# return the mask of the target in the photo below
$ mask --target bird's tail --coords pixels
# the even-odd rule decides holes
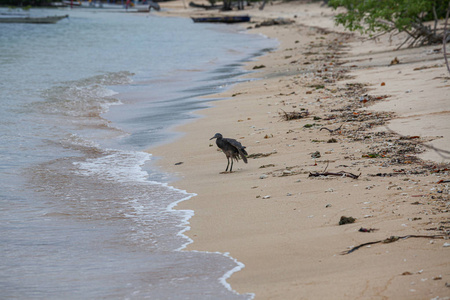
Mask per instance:
[[[246,163],[248,162],[247,159],[248,154],[244,148],[246,147],[239,149],[239,153],[245,164]]]

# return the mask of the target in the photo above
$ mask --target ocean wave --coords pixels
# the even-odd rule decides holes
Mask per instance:
[[[44,100],[33,104],[41,113],[75,117],[99,117],[102,113],[106,112],[111,105],[117,105],[121,104],[120,100],[112,97],[118,93],[110,88],[110,86],[128,84],[132,82],[131,76],[135,74],[125,71],[120,72],[112,72],[83,79],[76,81],[65,82],[58,86],[53,87],[42,92],[41,96]]]
[[[119,183],[132,182],[147,182],[148,177],[148,173],[142,169],[142,165],[151,158],[151,154],[135,151],[123,151],[113,150],[110,154],[96,158],[88,159],[85,161],[72,163],[78,167],[78,174],[86,176],[95,176],[103,180],[121,182]]]

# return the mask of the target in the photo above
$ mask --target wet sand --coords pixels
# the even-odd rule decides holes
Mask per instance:
[[[261,11],[255,7],[244,10],[258,23],[266,19],[281,17],[293,20],[293,24],[256,27],[252,23],[249,32],[265,34],[280,41],[280,48],[246,65],[247,69],[264,66],[250,76],[259,79],[237,85],[217,97],[226,98],[199,112],[204,117],[176,129],[185,135],[175,142],[148,151],[160,158],[159,165],[178,177],[173,186],[198,194],[194,198],[179,204],[178,208],[195,210],[186,234],[194,240],[186,250],[227,252],[246,266],[242,269],[227,280],[238,293],[255,293],[255,299],[427,299],[450,296],[450,290],[445,284],[450,281],[450,249],[443,238],[449,230],[449,197],[448,180],[449,156],[446,151],[428,150],[423,143],[441,149],[450,149],[449,110],[450,81],[439,46],[393,51],[401,40],[382,38],[372,42],[334,26],[332,19],[333,11],[317,4],[283,3],[275,2]],[[226,158],[209,139],[217,132],[238,140],[246,146],[250,155],[248,164],[235,163],[233,173],[225,173]],[[188,16],[206,13],[192,8],[183,9],[182,2],[165,3],[172,10],[159,13],[165,16]],[[360,244],[385,240],[392,236],[409,237],[364,246],[349,254],[341,254]],[[337,173],[342,171],[358,179],[345,176],[310,176],[326,172]],[[356,218],[355,224],[338,225],[341,216]],[[298,113],[302,118],[287,121],[282,118],[289,113]],[[400,63],[390,65],[396,56]]]

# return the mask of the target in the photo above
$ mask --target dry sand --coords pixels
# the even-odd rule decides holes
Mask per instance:
[[[175,143],[148,150],[160,158],[159,165],[180,178],[172,185],[199,195],[178,205],[178,209],[193,209],[196,215],[190,220],[191,228],[186,234],[194,240],[186,250],[229,252],[232,257],[245,264],[245,268],[227,280],[238,293],[255,293],[255,299],[428,299],[450,297],[450,247],[443,246],[450,241],[437,238],[411,238],[365,246],[347,255],[340,254],[359,244],[387,239],[391,236],[426,235],[449,235],[449,183],[437,183],[441,180],[448,180],[448,152],[428,151],[419,155],[425,160],[416,159],[418,152],[426,149],[420,144],[427,142],[438,148],[450,150],[450,81],[439,46],[393,51],[400,40],[366,41],[333,25],[333,11],[318,4],[283,3],[275,2],[260,12],[257,7],[245,9],[257,23],[268,18],[284,17],[296,20],[294,24],[251,28],[249,32],[262,33],[280,41],[280,48],[246,65],[249,70],[258,64],[266,66],[250,76],[261,79],[237,85],[219,96],[227,98],[200,112],[205,117],[176,129],[186,134]],[[249,157],[249,164],[235,163],[233,173],[221,173],[226,168],[226,158],[209,139],[217,132],[238,140],[247,147],[249,154],[265,154],[258,157]],[[206,14],[193,8],[183,9],[182,1],[160,4],[173,10],[159,13],[164,16]],[[310,172],[321,172],[332,172],[344,171],[361,176],[357,179],[334,176],[309,177]],[[305,118],[287,121],[280,119],[284,113],[307,111],[309,115]],[[356,217],[356,223],[338,226],[341,216]],[[401,64],[388,66],[396,56]],[[371,232],[359,232],[360,227],[377,230]],[[335,129],[343,126],[334,133],[319,128]],[[318,150],[321,157],[311,157]]]

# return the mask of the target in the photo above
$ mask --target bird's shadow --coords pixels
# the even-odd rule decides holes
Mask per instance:
[[[220,174],[226,174],[235,173],[232,171],[224,171],[222,172],[218,173]]]

